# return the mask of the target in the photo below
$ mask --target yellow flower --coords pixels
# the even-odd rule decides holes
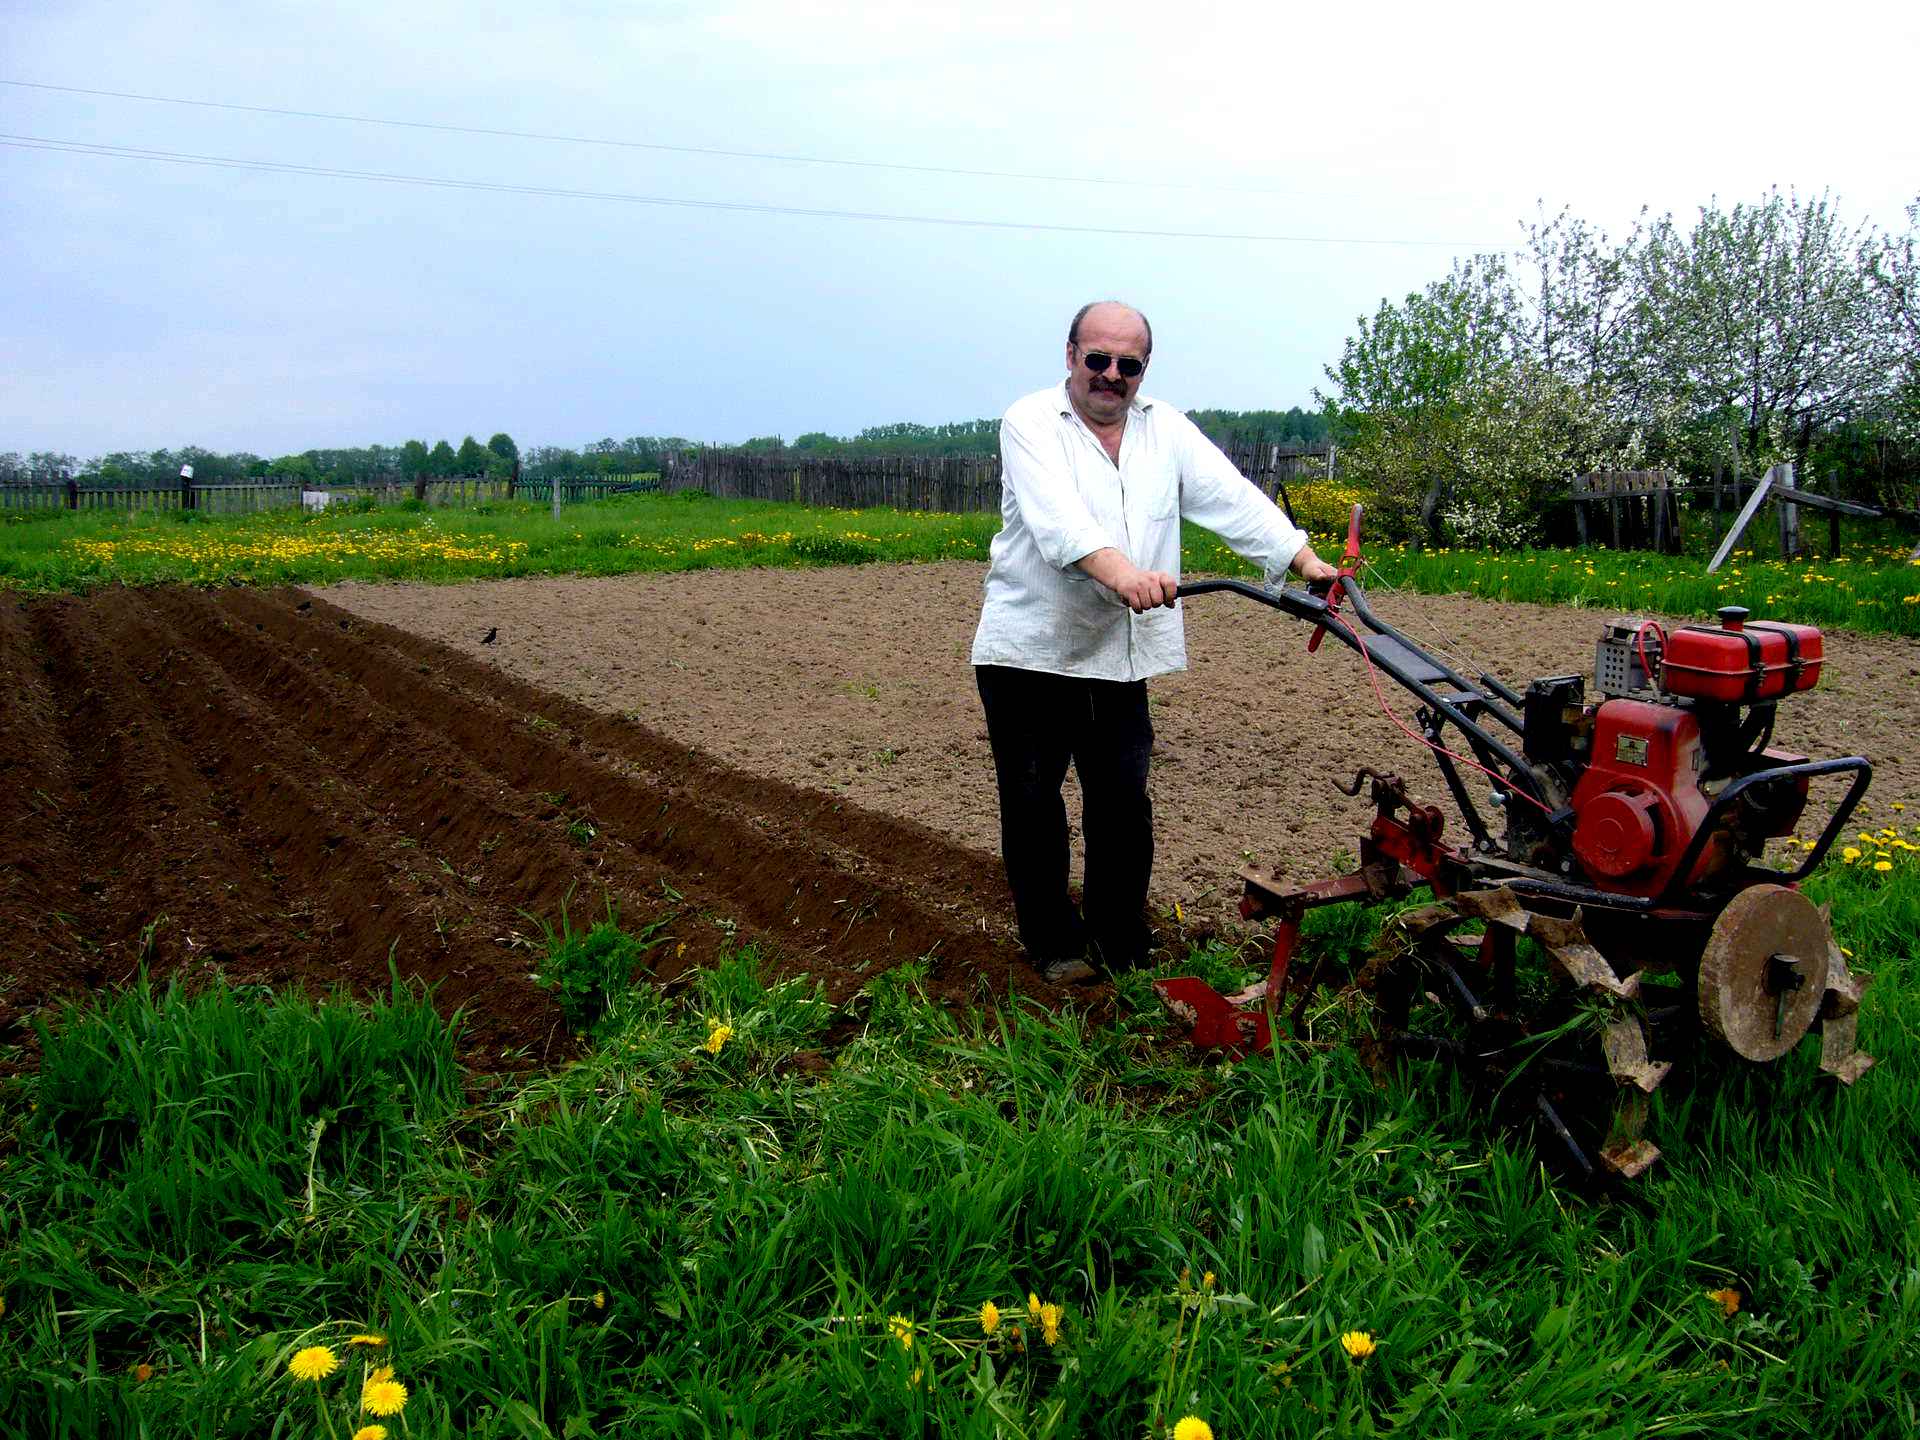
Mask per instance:
[[[362,1389],[362,1408],[372,1414],[384,1417],[398,1414],[403,1410],[408,1398],[407,1386],[391,1378],[375,1380],[371,1378]]]
[[[288,1363],[289,1372],[297,1379],[316,1382],[324,1378],[338,1368],[340,1362],[332,1350],[325,1346],[312,1346],[298,1350]]]
[[[1040,1318],[1042,1306],[1036,1293],[1030,1291],[1027,1306],[1029,1318],[1036,1321]]]
[[[591,1303],[596,1310],[603,1310],[607,1302],[607,1298],[604,1290],[597,1290],[591,1298]]]
[[[1203,1273],[1201,1284],[1203,1290],[1210,1291],[1214,1289],[1217,1283],[1215,1272],[1208,1270]]]
[[[717,1056],[734,1034],[733,1027],[727,1024],[709,1020],[710,1032],[702,1047],[707,1053]]]
[[[395,1374],[394,1368],[390,1366],[385,1366],[375,1369],[367,1378],[367,1383],[374,1383],[392,1380]]]
[[[924,1373],[924,1367],[916,1367],[909,1377],[908,1384],[909,1388],[918,1388],[922,1381]]]
[[[1886,872],[1892,869],[1891,861],[1886,859],[1876,860],[1872,868],[1878,872]]]
[[[349,1338],[347,1344],[374,1347],[383,1347],[388,1343],[383,1337],[371,1334],[355,1334]]]
[[[1180,1419],[1174,1427],[1173,1440],[1213,1440],[1213,1433],[1209,1424],[1195,1415],[1189,1415]]]
[[[1841,857],[1844,863],[1851,864],[1860,858],[1862,852],[1858,847],[1848,846],[1843,848]]]
[[[155,1369],[150,1363],[142,1362],[134,1367],[133,1374],[137,1383],[144,1383],[152,1378]]]
[[[996,1303],[989,1301],[983,1304],[979,1313],[979,1321],[984,1334],[993,1335],[999,1327],[1001,1318]]]
[[[1739,1311],[1742,1299],[1741,1292],[1736,1289],[1729,1287],[1706,1292],[1707,1297],[1720,1305],[1726,1318],[1730,1318]]]
[[[388,1434],[387,1426],[375,1424],[360,1427],[353,1434],[350,1440],[387,1440]]]
[[[1050,1303],[1041,1306],[1039,1318],[1043,1328],[1043,1338],[1049,1346],[1056,1345],[1060,1337],[1060,1327],[1063,1316],[1063,1310],[1061,1305]]]
[[[1363,1361],[1375,1352],[1376,1346],[1370,1333],[1362,1331],[1349,1331],[1340,1335],[1340,1344],[1350,1358],[1357,1361]]]
[[[915,1323],[908,1317],[901,1315],[892,1315],[889,1320],[889,1331],[893,1338],[897,1340],[903,1350],[911,1350],[915,1333]]]
[[[1177,899],[1174,903],[1174,914],[1177,923],[1184,923],[1184,914],[1180,903]]]

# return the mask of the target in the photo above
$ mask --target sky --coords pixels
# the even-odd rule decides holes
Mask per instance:
[[[1184,409],[1309,407],[1359,317],[1444,275],[1456,257],[1518,246],[1525,220],[1564,208],[1619,237],[1637,217],[1763,199],[1770,185],[1835,196],[1843,218],[1900,231],[1920,187],[1920,126],[1911,107],[1920,7],[1900,5],[1321,6],[976,1],[932,7],[769,0],[710,3],[209,3],[0,0],[0,451],[104,452],[190,445],[274,455],[314,448],[511,433],[523,448],[653,434],[715,442],[987,417],[1063,375],[1065,325],[1084,300],[1121,297],[1147,312],[1156,335],[1147,391]],[[183,163],[182,155],[308,167],[304,172]],[[340,177],[345,170],[461,186]],[[383,124],[264,112],[327,112]]]

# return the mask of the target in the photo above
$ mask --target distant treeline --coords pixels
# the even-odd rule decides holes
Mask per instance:
[[[317,487],[385,484],[471,475],[534,480],[659,471],[666,456],[698,451],[702,443],[677,436],[607,437],[575,449],[559,446],[536,446],[522,455],[511,435],[497,433],[483,445],[470,435],[456,446],[446,440],[305,451],[272,459],[247,452],[220,453],[196,447],[110,453],[85,461],[57,452],[0,453],[0,484],[60,483],[72,478],[99,485],[162,486],[176,480],[183,465],[192,465],[195,479],[204,484],[270,477]],[[992,455],[999,448],[997,418],[933,425],[904,422],[866,428],[850,438],[809,431],[788,444],[781,436],[755,437],[734,448],[770,452],[788,451],[813,457]],[[1262,442],[1316,449],[1328,441],[1326,416],[1295,407],[1286,411],[1195,410],[1188,413],[1204,432],[1222,444]]]
[[[319,487],[386,484],[460,476],[513,477],[521,474],[520,454],[511,436],[498,432],[484,446],[470,435],[456,447],[444,439],[430,446],[416,439],[403,444],[312,450],[270,459],[245,451],[222,453],[196,447],[114,452],[82,462],[70,455],[52,452],[0,453],[0,484],[59,483],[72,479],[95,485],[164,486],[178,480],[183,466],[192,466],[194,480],[201,484],[234,483],[263,477]]]

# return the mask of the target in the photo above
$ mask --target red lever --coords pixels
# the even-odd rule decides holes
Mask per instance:
[[[1336,614],[1343,592],[1343,582],[1355,576],[1361,556],[1360,534],[1363,505],[1354,503],[1351,513],[1347,541],[1342,564],[1327,594],[1326,605],[1328,615]],[[1324,622],[1316,626],[1309,638],[1307,650],[1310,654],[1316,651],[1325,633]]]

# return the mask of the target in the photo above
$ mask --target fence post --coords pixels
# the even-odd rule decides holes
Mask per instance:
[[[1789,463],[1777,467],[1781,472],[1775,483],[1781,493],[1776,496],[1778,512],[1782,559],[1788,561],[1798,556],[1800,548],[1799,507],[1792,502],[1791,493],[1796,487],[1794,467]]]
[[[65,482],[65,496],[66,508],[76,511],[79,507],[77,481],[70,476]]]
[[[561,514],[561,501],[560,478],[557,472],[552,479],[551,494],[551,518],[556,525],[560,522]]]
[[[192,482],[194,472],[191,464],[182,464],[179,474],[182,508],[189,510],[195,509],[195,496]]]

